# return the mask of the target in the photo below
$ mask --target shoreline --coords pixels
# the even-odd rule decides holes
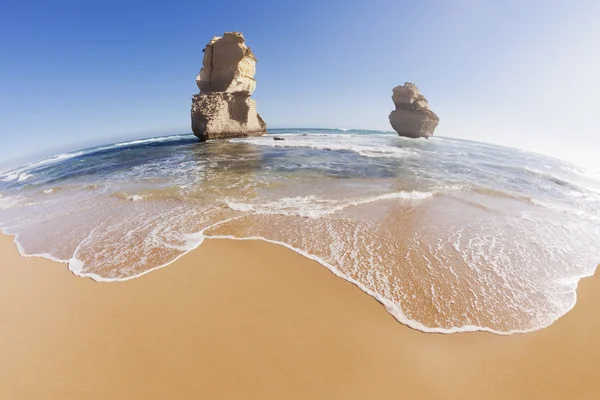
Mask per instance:
[[[597,337],[600,332],[600,278],[596,276],[581,281],[577,306],[547,329],[520,335],[501,336],[488,333],[425,334],[399,323],[381,304],[347,281],[338,278],[318,264],[286,248],[254,240],[211,239],[170,266],[130,281],[102,284],[75,276],[62,266],[42,258],[21,258],[10,237],[0,237],[0,317],[5,328],[1,331],[0,394],[9,398],[154,398],[199,396],[217,399],[252,398],[336,398],[357,399],[372,398],[459,399],[484,397],[491,399],[592,399],[600,390],[600,371],[596,364],[600,351]]]
[[[181,139],[157,138],[157,143],[133,144],[125,150],[114,146],[97,155],[61,162],[51,168],[30,169],[28,182],[4,184],[0,216],[6,232],[15,233],[25,252],[67,261],[72,272],[99,281],[129,281],[171,264],[200,245],[204,237],[231,236],[264,240],[285,246],[319,263],[382,303],[397,320],[420,331],[447,333],[466,331],[484,331],[500,334],[531,332],[549,325],[573,307],[576,299],[575,285],[580,277],[594,273],[600,256],[595,244],[600,238],[595,221],[597,202],[591,192],[595,184],[567,186],[565,178],[584,179],[577,170],[563,176],[563,164],[544,164],[548,160],[518,156],[490,146],[484,150],[451,141],[428,147],[356,134],[354,138],[292,132],[288,142],[299,150],[272,149],[280,143],[245,139],[251,143],[214,142],[199,147]],[[425,160],[437,153],[445,160],[433,167]],[[528,195],[548,201],[551,206],[535,204]],[[550,170],[546,173],[529,173],[543,164]],[[79,163],[94,167],[80,176]],[[471,151],[478,156],[466,159],[458,155]],[[499,165],[489,161],[503,158]],[[444,166],[456,164],[456,170]]]
[[[581,280],[595,276],[600,264],[594,270],[592,274],[579,276],[574,288],[575,298],[573,304],[566,312],[544,325],[534,329],[520,330],[500,331],[490,328],[472,325],[449,328],[428,327],[420,322],[406,317],[402,309],[392,302],[366,287],[359,282],[340,271],[336,268],[320,258],[286,243],[258,236],[246,237],[237,237],[230,235],[217,235],[207,236],[203,233],[221,224],[229,222],[231,218],[205,228],[193,236],[201,236],[199,242],[169,262],[134,275],[123,278],[105,278],[93,273],[79,273],[73,269],[71,263],[80,261],[74,258],[65,261],[54,258],[47,254],[39,254],[29,255],[24,252],[18,240],[18,234],[9,233],[0,228],[0,236],[10,237],[22,258],[42,258],[53,263],[66,264],[67,270],[75,276],[81,278],[87,278],[98,283],[112,283],[132,281],[150,273],[170,266],[190,253],[198,250],[206,240],[257,241],[283,247],[309,260],[317,263],[337,277],[353,285],[366,295],[374,299],[399,323],[409,328],[423,333],[448,334],[483,332],[501,336],[505,336],[526,334],[546,329],[573,310],[578,301],[578,291]]]

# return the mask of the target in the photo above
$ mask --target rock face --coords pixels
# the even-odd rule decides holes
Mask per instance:
[[[203,66],[196,80],[201,93],[192,97],[191,119],[192,131],[201,140],[241,137],[255,135],[261,135],[266,133],[266,124],[256,111],[256,103],[249,98],[257,86],[254,77],[256,66],[256,59],[250,48],[246,46],[243,34],[236,32],[227,32],[221,37],[214,37],[208,44],[204,50]]]
[[[415,85],[407,81],[405,84],[394,88],[392,98],[396,109],[390,113],[389,118],[391,124],[393,128],[399,135],[414,138],[424,137],[427,138],[432,135],[439,122],[439,118],[434,112],[429,109],[428,102]]]

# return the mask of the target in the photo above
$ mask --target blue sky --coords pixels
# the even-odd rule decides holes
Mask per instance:
[[[388,115],[392,109],[391,88],[408,80],[417,84],[441,119],[436,134],[501,144],[541,152],[600,170],[600,1],[487,1],[483,0],[427,1],[374,0],[368,1],[168,1],[23,1],[4,2],[0,16],[0,76],[3,84],[0,93],[0,166],[24,158],[132,138],[189,132],[190,96],[198,91],[194,81],[202,62],[202,49],[211,38],[226,31],[242,31],[258,59],[256,100],[258,109],[270,127],[332,127],[389,130]]]

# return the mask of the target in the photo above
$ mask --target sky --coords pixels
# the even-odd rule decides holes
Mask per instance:
[[[242,31],[257,58],[257,88],[253,96],[259,112],[270,128],[293,127],[351,128],[390,130],[388,115],[394,107],[391,100],[392,88],[409,80],[417,85],[441,119],[435,135],[495,143],[555,156],[600,171],[600,1],[508,0],[404,1],[398,0],[210,1],[22,1],[4,1],[0,7],[0,166],[59,152],[135,138],[190,132],[191,96],[199,91],[194,81],[202,62],[202,50],[210,39],[227,31]]]

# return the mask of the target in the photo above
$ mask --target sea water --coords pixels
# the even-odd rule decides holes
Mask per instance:
[[[283,245],[316,261],[380,301],[397,320],[422,331],[445,333],[478,330],[507,334],[541,329],[573,308],[579,279],[593,274],[600,260],[600,174],[548,157],[504,147],[442,137],[414,140],[379,131],[282,129],[270,131],[285,140],[274,140],[273,135],[200,143],[190,134],[131,141],[62,154],[0,173],[0,228],[13,236],[23,256],[40,256],[67,263],[74,274],[102,281],[129,280],[166,265],[202,243],[205,238],[260,239]]]

